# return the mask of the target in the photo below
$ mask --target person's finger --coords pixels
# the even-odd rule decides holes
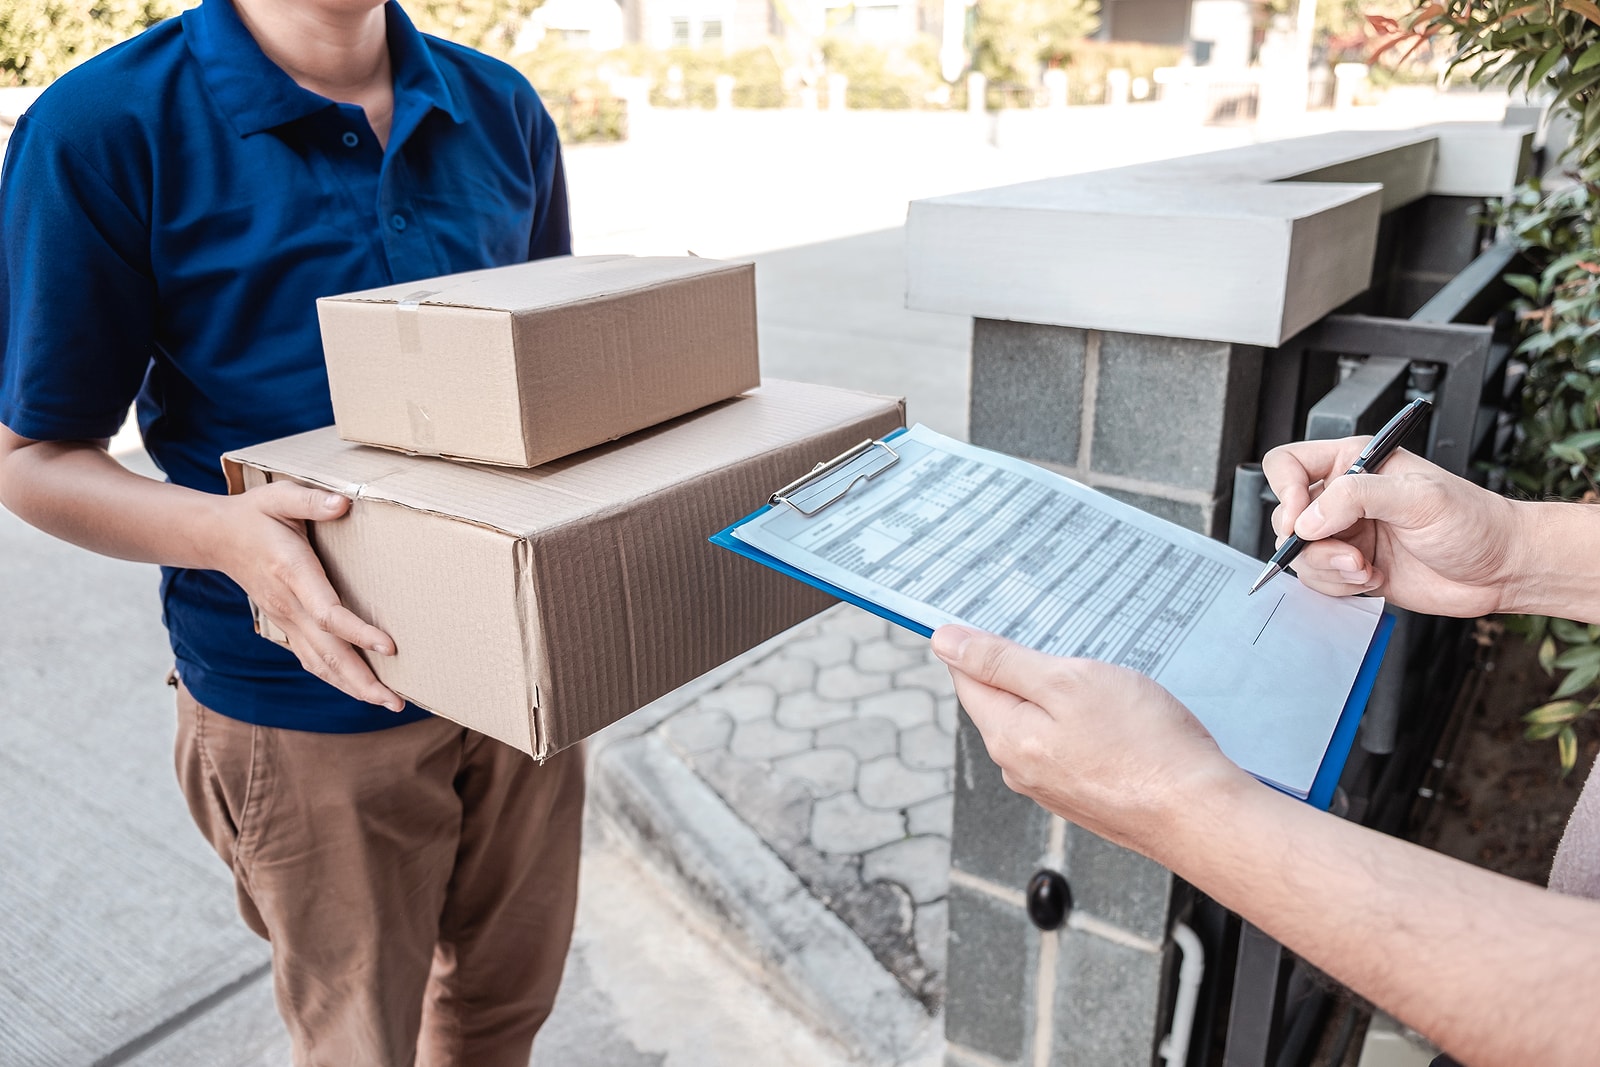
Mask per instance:
[[[313,611],[313,617],[319,628],[354,645],[382,655],[392,655],[396,652],[392,640],[381,630],[363,620],[341,604],[336,602],[331,605],[323,606]]]
[[[1012,721],[1024,701],[1016,695],[978,681],[953,666],[950,671],[957,698],[976,728],[987,740],[991,734],[998,736],[1008,721]]]
[[[310,672],[356,699],[383,706],[394,712],[402,711],[404,704],[400,697],[381,683],[348,642],[318,629],[302,628],[291,636],[290,646]]]
[[[1070,686],[1071,677],[1065,673],[1064,660],[1020,645],[1001,637],[960,626],[947,625],[934,632],[933,650],[942,661],[976,681],[1023,698],[1048,710],[1047,700]]]
[[[309,520],[316,521],[336,518],[347,512],[350,503],[349,499],[337,493],[306,487],[290,482],[274,482],[252,491],[255,501],[265,513],[281,519]]]
[[[1269,485],[1280,502],[1272,517],[1275,531],[1283,535],[1293,528],[1295,520],[1311,500],[1311,487],[1344,471],[1359,453],[1367,438],[1346,438],[1342,439],[1304,441],[1279,446],[1269,451],[1262,459],[1262,469]]]
[[[1302,571],[1296,562],[1295,573],[1303,585],[1317,592],[1332,596],[1352,596],[1382,589],[1387,579],[1383,571],[1375,567],[1369,569],[1364,576],[1358,579],[1333,571]]]
[[[1404,528],[1417,528],[1437,518],[1439,509],[1434,483],[1424,475],[1403,472],[1403,465],[1393,473],[1344,475],[1329,482],[1324,490],[1299,516],[1293,530],[1303,538],[1315,540],[1331,537],[1349,528],[1364,517]]]
[[[307,618],[314,627],[347,643],[384,655],[393,655],[395,651],[394,643],[383,631],[361,619],[342,604],[318,568],[314,575],[309,567],[295,570],[291,580],[293,589]]]
[[[307,545],[278,571],[315,628],[338,637],[351,644],[385,655],[394,655],[394,643],[383,631],[361,619],[342,605],[320,562]]]
[[[1352,584],[1362,583],[1369,579],[1372,564],[1356,546],[1338,539],[1326,539],[1307,543],[1295,558],[1291,565],[1297,574],[1303,577],[1310,572],[1331,578],[1337,576]]]

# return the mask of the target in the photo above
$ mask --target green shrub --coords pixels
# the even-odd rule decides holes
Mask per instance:
[[[196,0],[0,0],[0,86],[44,86],[78,63],[193,5]]]
[[[1572,181],[1548,192],[1535,182],[1524,186],[1495,210],[1500,229],[1517,243],[1533,271],[1505,278],[1519,293],[1514,305],[1519,321],[1518,354],[1527,364],[1517,438],[1505,474],[1510,485],[1532,497],[1596,500],[1600,493],[1600,212],[1600,7],[1590,0],[1454,0],[1425,4],[1400,20],[1374,15],[1368,20],[1384,37],[1376,53],[1415,54],[1439,41],[1450,51],[1446,73],[1464,71],[1472,82],[1553,93],[1550,108],[1567,112],[1577,125],[1574,141],[1565,158],[1573,165]],[[1600,627],[1560,619],[1524,618],[1509,624],[1539,643],[1539,663],[1551,675],[1564,671],[1549,702],[1525,715],[1528,739],[1556,739],[1562,773],[1570,772],[1577,760],[1576,722],[1600,709]]]
[[[743,107],[781,107],[790,103],[784,80],[783,65],[770,47],[761,47],[726,53],[719,48],[677,49],[661,52],[638,46],[630,46],[607,55],[605,60],[632,75],[649,78],[652,106],[668,108],[714,108],[716,104],[716,83],[719,76],[730,75],[734,78],[733,105]]]
[[[407,14],[420,30],[502,58],[507,55],[523,23],[540,6],[541,0],[405,0],[404,6]]]
[[[1112,42],[1084,39],[1066,45],[1060,64],[1068,73],[1069,98],[1072,103],[1104,103],[1107,74],[1113,70],[1126,70],[1132,79],[1152,79],[1156,68],[1176,66],[1184,55],[1182,47],[1153,45],[1134,42]]]
[[[1034,86],[1040,68],[1060,64],[1071,49],[1099,26],[1099,3],[1095,0],[977,0],[972,25],[973,68],[981,72],[992,83]]]
[[[929,96],[944,84],[937,71],[937,46],[931,39],[921,40],[909,46],[885,49],[849,37],[835,35],[824,39],[822,47],[826,69],[830,72],[841,74],[847,78],[846,107],[862,109],[909,109],[927,106]]]
[[[590,50],[568,47],[553,35],[548,35],[534,51],[513,57],[509,60],[529,78],[555,121],[564,145],[592,141],[622,141],[627,136],[627,118],[625,102],[613,97],[601,71],[603,58]]]

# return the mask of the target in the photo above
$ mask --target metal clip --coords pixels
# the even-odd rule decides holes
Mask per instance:
[[[772,494],[769,501],[770,505],[788,504],[807,517],[814,516],[844,496],[856,483],[872,479],[898,462],[900,456],[885,441],[868,439],[832,460],[819,464],[809,473]]]

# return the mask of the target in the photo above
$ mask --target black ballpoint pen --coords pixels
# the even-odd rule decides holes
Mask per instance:
[[[1411,401],[1386,423],[1371,440],[1344,474],[1348,475],[1373,472],[1388,458],[1416,426],[1423,422],[1432,406],[1431,402],[1422,397]],[[1261,573],[1252,584],[1247,594],[1251,595],[1288,566],[1308,542],[1292,532],[1272,556]]]

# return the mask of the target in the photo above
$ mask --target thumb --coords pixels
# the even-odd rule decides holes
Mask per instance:
[[[342,495],[289,482],[275,482],[254,491],[260,495],[257,499],[264,512],[278,518],[305,520],[325,520],[338,517],[348,509],[350,501]]]
[[[1031,700],[1048,688],[1060,662],[1058,658],[1025,647],[1002,637],[956,625],[945,625],[934,632],[932,650],[947,665],[984,684]]]
[[[1343,475],[1329,482],[1322,494],[1308,506],[1295,523],[1294,532],[1306,540],[1316,540],[1334,536],[1363,519],[1370,519],[1404,527],[1419,525],[1426,520],[1429,511],[1427,495],[1423,490],[1426,480],[1407,476],[1361,473]]]

